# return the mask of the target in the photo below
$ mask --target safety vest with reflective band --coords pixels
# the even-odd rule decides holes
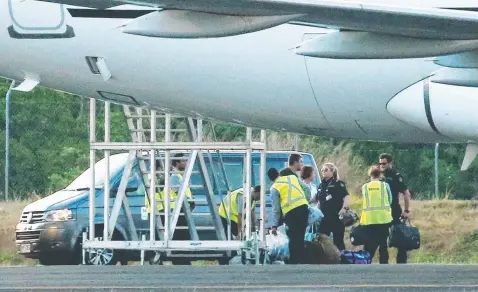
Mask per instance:
[[[164,210],[164,205],[163,198],[166,191],[163,189],[160,193],[156,193],[157,210],[160,211]],[[177,197],[177,196],[176,192],[172,189],[170,189],[170,209],[174,209],[175,205],[175,201]],[[186,190],[186,194],[187,198],[192,199],[192,193],[189,186]],[[147,208],[147,211],[149,214],[150,210],[149,198],[145,198],[145,204]],[[178,176],[180,182],[182,182],[183,178],[182,174],[173,174],[177,176]]]
[[[385,183],[380,181],[372,181],[362,186],[362,194],[363,198],[362,209],[360,224],[364,225],[377,224],[384,224],[392,222],[391,208],[390,204],[389,195],[387,191]]]
[[[297,176],[293,175],[286,176],[282,176],[277,179],[271,187],[274,188],[279,192],[280,196],[280,204],[283,216],[284,215],[293,209],[302,205],[307,205],[308,203],[304,192],[298,180]]]
[[[239,210],[237,202],[238,196],[242,196],[244,195],[243,188],[240,188],[232,192],[223,199],[222,202],[219,207],[219,215],[223,218],[227,219],[228,211],[230,216],[230,220],[238,224]],[[256,203],[256,201],[252,201],[251,206],[251,210],[254,210]],[[254,188],[251,188],[251,195],[254,190]],[[243,202],[244,204],[244,199]],[[230,206],[229,205],[230,202]]]

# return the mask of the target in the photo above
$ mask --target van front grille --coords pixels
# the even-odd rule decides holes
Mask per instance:
[[[40,231],[23,231],[19,232],[16,232],[16,240],[39,240],[40,236]]]
[[[44,222],[44,221],[43,217],[45,212],[43,211],[31,211],[33,212],[27,211],[29,212],[23,212],[22,217],[21,215],[20,223],[26,223],[31,224],[35,223]]]

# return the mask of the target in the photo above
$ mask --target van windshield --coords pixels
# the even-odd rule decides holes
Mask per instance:
[[[244,158],[239,156],[233,157],[229,157],[227,156],[222,159],[225,173],[227,177],[227,184],[221,169],[222,167],[219,160],[216,156],[212,159],[213,163],[211,164],[207,158],[206,163],[210,177],[212,183],[216,192],[223,194],[227,192],[229,186],[229,190],[235,190],[243,186]],[[268,157],[266,161],[266,193],[268,193],[272,183],[267,177],[267,172],[269,168],[275,168],[279,171],[288,166],[287,165],[288,156]],[[255,156],[252,160],[252,169],[251,186],[260,185],[260,158]],[[196,185],[204,185],[200,174],[194,173],[191,178],[191,184]],[[311,155],[304,155],[304,164],[315,165],[315,164]],[[313,185],[317,185],[319,182],[317,175]],[[195,165],[194,170],[199,170],[197,165]],[[205,191],[201,188],[198,188],[199,191]]]
[[[90,188],[91,176],[91,169],[89,168],[84,172],[72,182],[69,186],[64,189],[68,190],[82,190]],[[110,158],[110,170],[109,172],[110,176],[110,180],[126,163],[128,156],[128,152],[123,154],[113,155]],[[106,164],[104,158],[95,164],[94,170],[95,174],[95,188],[101,188],[104,186],[105,174],[105,168]]]

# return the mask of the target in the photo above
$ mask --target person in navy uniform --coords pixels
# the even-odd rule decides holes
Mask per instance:
[[[386,153],[382,153],[379,157],[379,165],[383,175],[383,180],[389,184],[391,190],[392,196],[392,201],[391,206],[393,219],[392,224],[400,224],[402,218],[405,219],[409,218],[410,214],[410,210],[409,208],[411,195],[405,184],[402,176],[399,172],[392,168],[392,163],[393,159],[391,155]],[[397,252],[396,262],[399,264],[407,263],[407,250],[398,249]],[[403,195],[405,208],[402,210],[399,200],[399,196],[401,193]]]
[[[340,219],[340,216],[344,214],[349,210],[350,196],[344,182],[340,180],[337,167],[332,163],[325,163],[321,169],[322,177],[323,175],[322,181],[318,188],[317,195],[310,201],[314,203],[318,202],[318,206],[324,215],[320,224],[319,231],[320,234],[324,234],[328,236],[332,233],[335,246],[340,250],[344,250],[345,248],[344,240],[345,226]]]

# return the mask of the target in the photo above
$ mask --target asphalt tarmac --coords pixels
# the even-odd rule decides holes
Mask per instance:
[[[217,291],[407,291],[478,291],[478,265],[383,265],[373,264],[371,265],[332,265],[294,266],[290,265],[242,266],[132,266],[72,266],[0,267],[0,291],[206,291],[210,292]]]

